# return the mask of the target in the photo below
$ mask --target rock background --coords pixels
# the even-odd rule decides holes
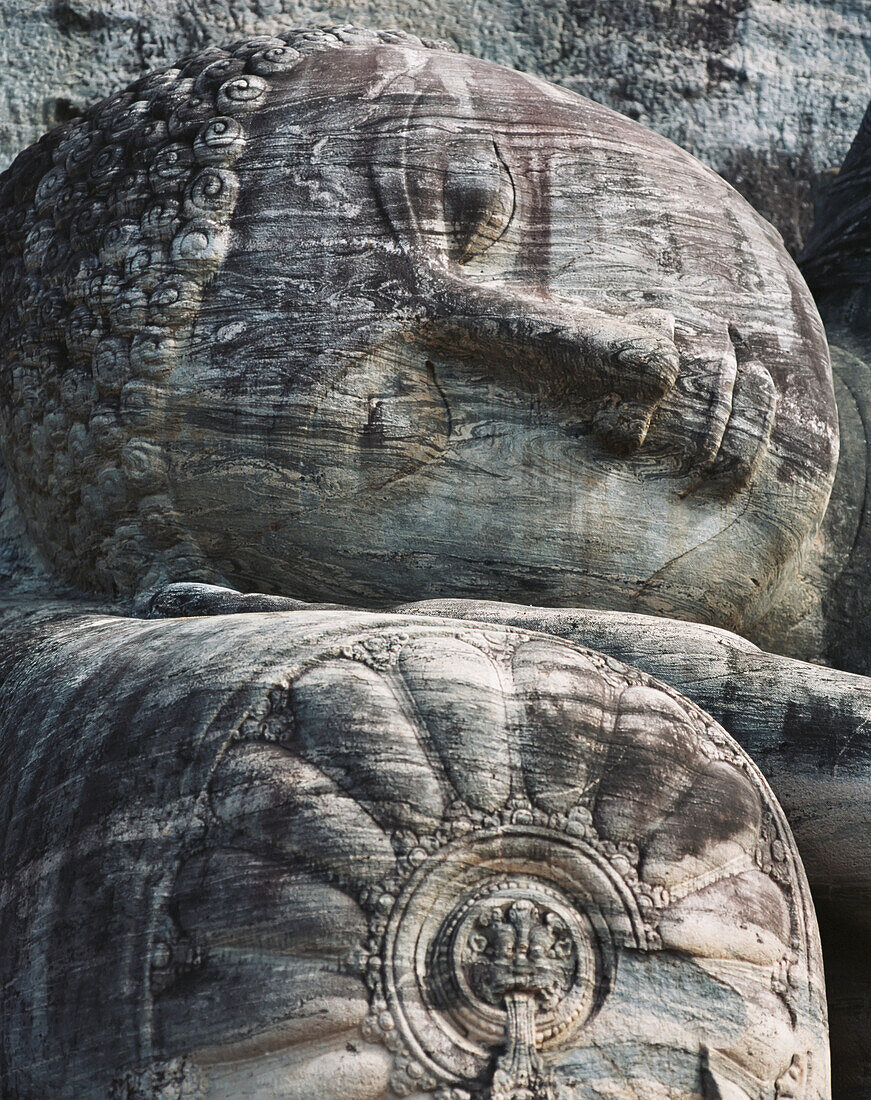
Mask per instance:
[[[0,167],[47,129],[142,74],[193,49],[243,34],[273,32],[290,24],[352,21],[368,26],[394,26],[445,40],[462,51],[538,74],[636,118],[694,153],[733,183],[779,229],[792,252],[799,248],[811,220],[814,198],[839,165],[859,125],[871,85],[871,23],[867,0],[540,0],[532,4],[508,0],[421,0],[413,6],[391,0],[304,4],[280,0],[5,0],[0,14]]]

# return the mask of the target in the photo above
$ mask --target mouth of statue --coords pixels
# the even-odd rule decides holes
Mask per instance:
[[[778,396],[769,372],[758,363],[739,364],[732,389],[728,415],[723,431],[712,456],[705,468],[705,472],[687,492],[700,488],[707,482],[711,488],[722,493],[738,490],[753,481],[769,448],[777,410]]]
[[[689,370],[680,374],[673,392],[666,396],[654,413],[644,443],[628,458],[648,467],[652,462],[671,465],[676,480],[684,483],[678,494],[681,499],[706,493],[725,498],[735,494],[754,480],[769,450],[777,409],[777,394],[769,372],[758,363],[738,365],[733,378],[720,389],[708,390],[710,395],[706,401],[697,377]]]

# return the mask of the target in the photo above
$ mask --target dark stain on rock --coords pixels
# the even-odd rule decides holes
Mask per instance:
[[[805,151],[798,155],[788,154],[773,148],[767,153],[757,149],[737,148],[718,165],[718,171],[763,217],[777,225],[788,251],[795,257],[800,251],[813,219],[813,200],[816,176],[810,152]]]
[[[736,40],[738,23],[742,15],[748,6],[750,0],[707,0],[698,12],[690,14],[688,19],[689,43],[706,47],[714,52],[724,52],[730,49]]]
[[[82,116],[84,108],[75,104],[68,97],[59,97],[54,102],[51,114],[51,122],[58,124],[72,121]]]

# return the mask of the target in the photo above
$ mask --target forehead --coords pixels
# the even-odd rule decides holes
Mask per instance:
[[[350,104],[357,126],[393,120],[422,124],[429,118],[440,123],[446,133],[461,131],[464,122],[478,128],[484,123],[508,133],[532,122],[537,131],[550,124],[555,128],[583,128],[584,107],[591,105],[580,97],[534,77],[481,60],[444,51],[395,46],[378,46],[362,48],[346,48],[309,55],[276,83],[272,103],[305,103],[312,116],[336,121]]]
[[[680,281],[681,296],[708,295],[714,284],[731,283],[737,292],[774,292],[789,307],[793,296],[783,269],[785,257],[775,232],[720,178],[677,146],[617,113],[542,80],[480,60],[434,50],[383,46],[334,50],[309,56],[276,84],[268,105],[251,121],[252,147],[249,156],[259,168],[292,163],[297,177],[349,180],[358,198],[366,191],[366,180],[386,168],[401,191],[408,180],[411,214],[420,195],[431,199],[447,173],[470,170],[492,158],[494,146],[510,172],[518,200],[514,224],[550,237],[551,253],[538,256],[553,268],[564,267],[565,253],[572,252],[571,269],[589,286],[588,272],[599,273],[592,283],[619,282],[625,296],[627,271],[644,272],[652,290]],[[306,217],[317,217],[319,205],[331,218],[341,220],[342,204],[321,200],[305,208]]]
[[[381,234],[392,219],[392,230],[404,243],[423,226],[433,229],[422,245],[437,243],[439,209],[447,176],[493,159],[494,146],[510,173],[516,194],[514,216],[500,248],[487,254],[484,274],[535,284],[555,294],[584,295],[586,304],[608,309],[652,306],[671,310],[697,332],[709,328],[713,318],[758,332],[775,360],[770,369],[778,373],[780,357],[807,359],[810,373],[825,372],[825,343],[810,298],[775,231],[723,180],[674,144],[617,113],[537,78],[462,55],[408,47],[382,46],[334,50],[312,55],[276,83],[268,105],[251,120],[249,201],[240,203],[266,234],[269,218],[296,217],[299,233],[340,241],[360,225]],[[271,197],[292,188],[303,198],[276,205]]]

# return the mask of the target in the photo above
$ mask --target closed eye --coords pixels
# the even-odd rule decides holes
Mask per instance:
[[[515,187],[509,170],[494,142],[484,145],[476,144],[472,147],[458,149],[456,158],[446,172],[444,183],[444,211],[451,247],[457,262],[463,264],[482,254],[504,235],[513,215],[516,202]]]

